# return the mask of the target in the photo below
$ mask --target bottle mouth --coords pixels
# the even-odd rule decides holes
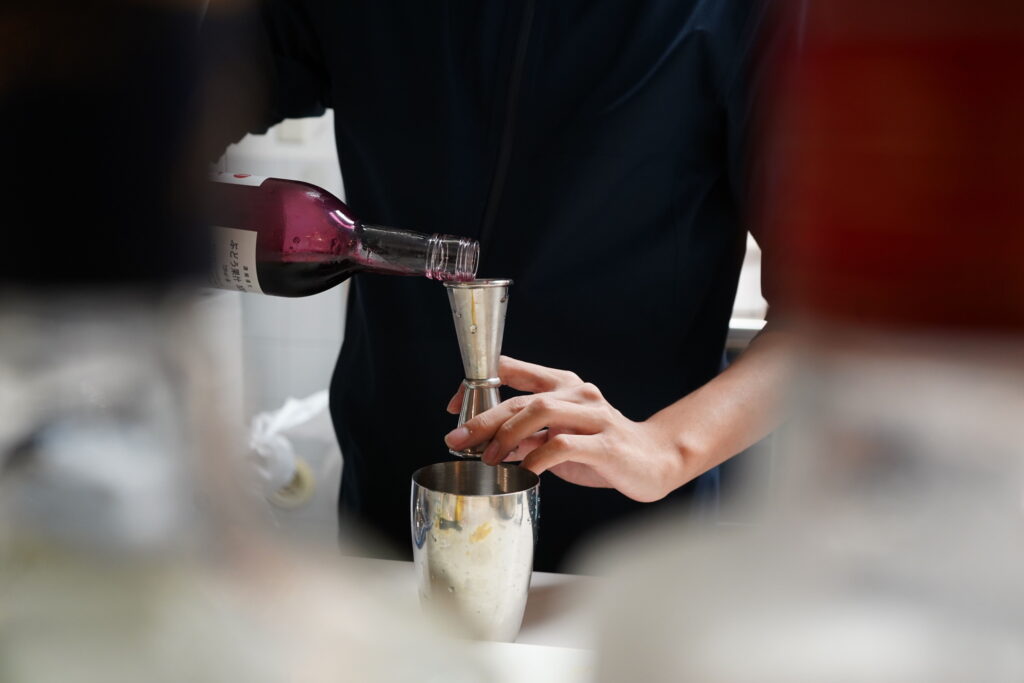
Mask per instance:
[[[479,243],[474,239],[448,235],[432,235],[428,247],[426,277],[435,280],[449,282],[464,282],[471,281],[475,278],[478,266],[480,247]]]

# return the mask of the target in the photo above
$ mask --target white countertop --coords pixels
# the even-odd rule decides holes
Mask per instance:
[[[574,575],[534,572],[522,627],[515,643],[479,643],[479,647],[501,676],[501,683],[528,681],[532,683],[582,683],[594,680],[594,632],[588,597],[596,588],[596,579]],[[405,595],[410,602],[418,602],[415,573],[411,562],[383,560],[362,560],[371,567],[375,577],[403,600]]]
[[[522,627],[516,643],[582,649],[591,649],[593,645],[592,621],[586,613],[584,595],[596,579],[575,575],[534,572]],[[375,576],[395,590],[397,595],[406,594],[410,602],[418,601],[414,569],[411,562],[363,559],[372,569]]]

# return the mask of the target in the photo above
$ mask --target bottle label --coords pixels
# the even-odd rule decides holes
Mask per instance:
[[[220,288],[244,292],[263,293],[258,281],[256,266],[256,248],[258,232],[233,228],[214,226],[214,269],[211,277],[213,286]]]
[[[259,186],[268,178],[264,176],[259,176],[243,173],[216,172],[211,175],[211,179],[217,182],[221,182],[240,185]]]

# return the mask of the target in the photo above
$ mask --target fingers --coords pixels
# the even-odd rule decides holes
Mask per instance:
[[[497,406],[478,415],[451,432],[445,438],[445,443],[449,448],[459,450],[473,446],[488,440],[498,427],[525,406],[531,397],[523,396],[510,399],[501,403]]]
[[[484,455],[484,461],[494,464],[501,461],[524,440],[542,428],[549,427],[576,433],[591,433],[599,428],[599,411],[583,409],[588,403],[603,402],[603,397],[594,385],[583,383],[575,373],[546,367],[501,356],[499,368],[500,378],[505,385],[534,394],[510,399],[468,421],[447,435],[445,441],[449,448],[460,450],[483,443],[497,436]],[[460,412],[466,391],[465,384],[460,384],[459,388],[447,405],[448,412],[454,414]]]
[[[518,390],[533,393],[549,392],[583,384],[580,378],[573,372],[550,368],[517,360],[503,355],[500,359],[499,374],[502,384]],[[446,408],[447,412],[455,415],[460,412],[465,391],[465,383],[460,383],[458,390],[450,400]]]
[[[518,390],[533,393],[549,392],[567,388],[583,383],[574,372],[550,368],[517,360],[503,355],[500,359],[499,372],[500,378],[504,384]]]
[[[463,398],[464,396],[466,387],[464,383],[460,383],[458,390],[449,402],[446,409],[449,414],[457,414],[461,411]]]
[[[511,451],[504,457],[503,462],[514,462],[522,460],[528,454],[545,443],[549,439],[549,434],[548,430],[543,430],[523,440]]]
[[[584,383],[580,382],[565,390],[565,399],[580,403],[603,400],[603,396],[597,387],[590,383]],[[466,389],[465,383],[460,383],[459,388],[450,400],[446,408],[448,413],[457,415],[461,411]]]
[[[593,468],[600,463],[599,439],[589,435],[561,434],[551,438],[543,445],[535,449],[523,459],[521,466],[539,475],[548,470],[566,463],[573,463]]]
[[[502,461],[508,453],[517,447],[521,441],[530,437],[539,430],[546,427],[561,432],[570,432],[576,434],[592,434],[601,430],[605,425],[604,414],[591,406],[566,401],[549,394],[532,397],[526,406],[501,423],[493,432],[490,443],[484,453],[482,459],[489,464],[495,464]]]
[[[449,448],[460,450],[494,439],[498,442],[494,450],[485,453],[485,460],[498,462],[521,441],[544,427],[577,433],[592,433],[601,429],[608,414],[604,406],[579,404],[575,400],[576,388],[565,391],[528,396],[514,397],[464,423],[445,437],[445,441]]]

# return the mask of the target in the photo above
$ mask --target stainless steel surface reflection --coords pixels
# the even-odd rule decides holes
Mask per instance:
[[[512,281],[504,278],[466,282],[445,283],[451,307],[465,373],[464,385],[465,392],[458,422],[459,426],[500,403],[499,389],[501,382],[499,375],[499,364],[509,291]],[[461,457],[480,457],[486,448],[487,441],[461,451],[449,450],[452,454]]]
[[[511,642],[519,632],[529,590],[539,511],[539,476],[512,464],[490,466],[478,461],[455,461],[434,464],[420,469],[413,474],[411,504],[413,551],[421,602],[428,610],[451,611],[464,621],[477,638]]]

